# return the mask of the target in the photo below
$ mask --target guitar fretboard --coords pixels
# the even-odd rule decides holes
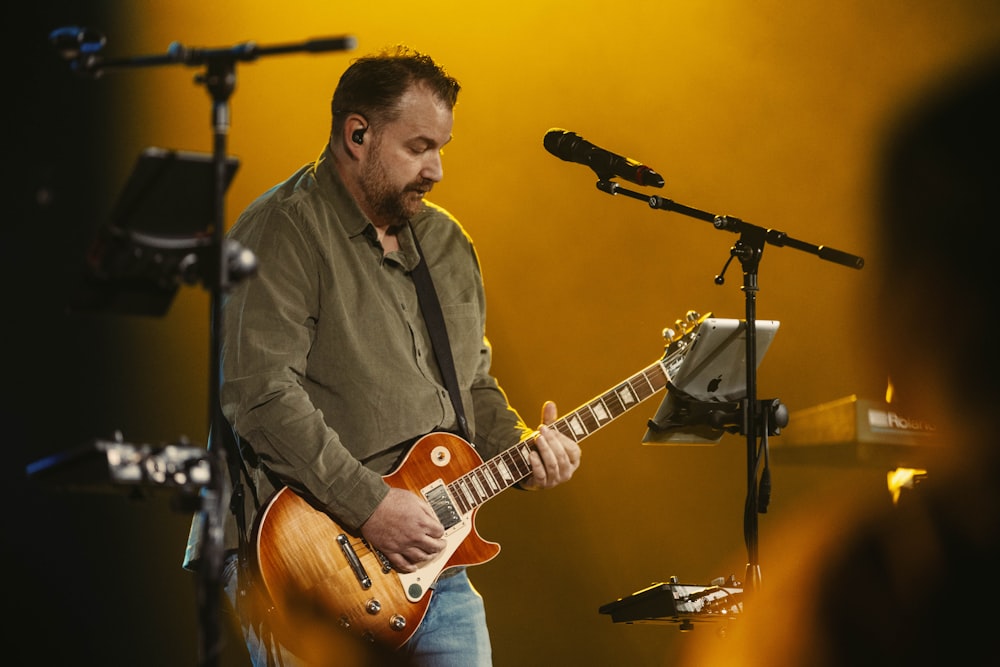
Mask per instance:
[[[672,371],[681,360],[683,353],[678,352],[651,365],[610,390],[555,421],[551,426],[576,442],[583,440],[666,387],[668,380],[668,371]],[[531,469],[529,454],[534,445],[533,435],[483,463],[447,486],[463,515],[530,475]]]

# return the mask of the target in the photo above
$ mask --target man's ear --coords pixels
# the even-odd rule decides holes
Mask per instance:
[[[357,156],[362,146],[364,146],[366,133],[368,128],[367,120],[362,116],[358,114],[351,114],[345,121],[342,132],[342,140],[346,150],[351,154]]]

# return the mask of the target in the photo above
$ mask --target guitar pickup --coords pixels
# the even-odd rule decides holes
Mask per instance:
[[[438,518],[444,527],[447,535],[452,528],[461,523],[462,519],[459,513],[455,507],[445,485],[440,479],[423,489],[422,492],[425,498],[430,504]]]

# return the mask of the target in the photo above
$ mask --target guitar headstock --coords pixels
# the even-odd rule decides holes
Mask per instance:
[[[703,315],[693,310],[688,310],[683,319],[679,319],[675,321],[673,329],[669,328],[664,328],[662,333],[666,343],[666,356],[687,346],[693,339],[693,335],[701,324],[707,319],[711,317],[713,313],[709,312]]]

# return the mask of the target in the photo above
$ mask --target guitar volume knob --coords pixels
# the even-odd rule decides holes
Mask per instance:
[[[389,624],[392,630],[397,631],[403,631],[406,627],[406,620],[402,615],[394,614],[391,618]]]
[[[366,603],[365,608],[368,614],[373,615],[378,614],[381,610],[381,604],[378,600],[374,599],[369,599]]]

